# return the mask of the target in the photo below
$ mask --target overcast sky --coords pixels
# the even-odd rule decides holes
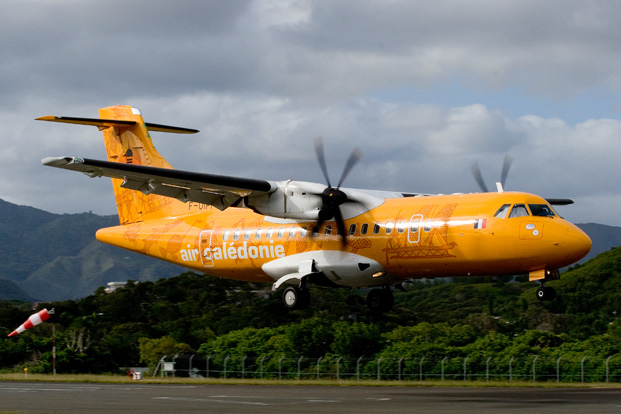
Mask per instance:
[[[477,160],[490,189],[499,178],[505,153],[515,158],[505,189],[575,199],[574,206],[558,207],[561,214],[575,223],[593,222],[621,226],[621,174],[621,3],[613,1],[530,0],[448,1],[284,0],[262,1],[133,1],[22,0],[2,2],[0,21],[0,199],[57,213],[93,212],[101,214],[116,214],[110,181],[41,166],[40,160],[47,156],[78,156],[105,159],[102,135],[93,127],[43,123],[33,119],[45,115],[97,117],[99,108],[122,103],[140,108],[147,122],[201,129],[197,135],[152,134],[158,150],[178,169],[272,180],[293,179],[324,182],[314,155],[313,138],[323,135],[332,182],[337,182],[344,163],[355,146],[365,155],[344,184],[351,187],[433,193],[474,192],[479,190],[469,170]]]

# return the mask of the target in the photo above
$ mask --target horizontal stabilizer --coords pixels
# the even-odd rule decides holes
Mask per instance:
[[[569,205],[574,203],[575,202],[571,199],[562,199],[550,198],[546,198],[546,200],[549,204],[554,205]]]
[[[96,126],[101,129],[112,127],[129,127],[135,125],[136,121],[93,118],[61,117],[59,116],[45,116],[38,118],[35,120],[54,122],[75,124]],[[146,128],[150,131],[159,132],[190,134],[199,132],[198,130],[150,123],[145,123]]]

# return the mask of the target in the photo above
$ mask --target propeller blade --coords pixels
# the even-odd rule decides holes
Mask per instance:
[[[505,184],[513,159],[510,155],[507,154],[504,159],[502,171],[501,176],[501,184],[503,188]]]
[[[313,228],[311,235],[311,238],[314,238],[316,234],[318,235],[320,229],[324,222],[320,211],[318,222],[317,220],[317,222]]]
[[[337,188],[340,188],[345,179],[351,170],[355,165],[362,157],[362,152],[357,148],[355,148],[351,154],[347,162],[337,186]]]
[[[319,233],[321,226],[327,221],[331,220],[335,215],[334,210],[334,206],[324,203],[320,210],[318,214],[318,220],[316,224],[313,228],[313,233]]]
[[[330,182],[326,163],[322,137],[318,136],[314,141],[317,158],[324,176],[328,185],[321,194],[314,194],[321,197],[322,204],[318,214],[317,222],[313,228],[313,236],[319,232],[321,227],[326,221],[335,220],[339,234],[341,235],[343,248],[347,243],[347,238],[344,220],[340,208],[341,205],[347,202],[358,202],[349,199],[346,193],[339,189],[352,169],[362,157],[362,153],[358,148],[354,149],[348,159],[336,188],[332,187]]]
[[[335,213],[335,218],[337,226],[337,230],[338,232],[341,236],[342,247],[344,248],[347,244],[347,233],[346,233],[344,221],[341,213],[340,208],[337,207]]]
[[[476,181],[483,192],[489,192],[488,189],[485,184],[477,161],[472,167],[472,172]]]
[[[325,158],[323,146],[323,138],[320,136],[315,139],[314,143],[317,157],[321,170],[327,183],[328,187],[332,187],[329,178]]]

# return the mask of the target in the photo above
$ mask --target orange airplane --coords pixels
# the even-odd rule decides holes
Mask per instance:
[[[536,296],[541,300],[552,300],[557,293],[545,283],[560,278],[559,270],[583,258],[591,249],[591,241],[584,232],[558,215],[550,204],[570,204],[571,200],[553,200],[522,192],[504,192],[499,182],[498,192],[444,195],[429,195],[343,188],[342,182],[361,156],[357,150],[353,152],[336,187],[331,186],[326,169],[322,143],[316,140],[316,151],[327,185],[298,181],[270,181],[174,170],[154,148],[149,132],[193,133],[197,130],[145,123],[139,110],[128,106],[115,106],[99,109],[100,118],[43,117],[38,120],[97,126],[103,132],[108,161],[71,157],[49,157],[42,160],[44,165],[82,172],[91,177],[111,176],[121,225],[98,230],[96,236],[99,241],[220,277],[257,282],[273,282],[273,292],[286,283],[282,300],[288,309],[302,309],[310,305],[309,285],[337,287],[378,287],[368,292],[367,305],[379,313],[391,309],[394,301],[393,291],[409,279],[445,277],[528,274],[531,281],[540,281]]]

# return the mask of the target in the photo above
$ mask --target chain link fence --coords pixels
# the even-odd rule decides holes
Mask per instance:
[[[485,357],[476,358],[466,357],[458,357],[428,358],[424,356],[417,358],[346,358],[331,355],[317,358],[278,356],[204,356],[195,354],[163,357],[152,375],[207,378],[296,379],[300,380],[317,379],[411,381],[457,380],[468,381],[510,381],[601,382],[621,382],[621,354],[603,358],[582,356],[550,358],[534,356],[524,358],[508,357],[499,358]]]

